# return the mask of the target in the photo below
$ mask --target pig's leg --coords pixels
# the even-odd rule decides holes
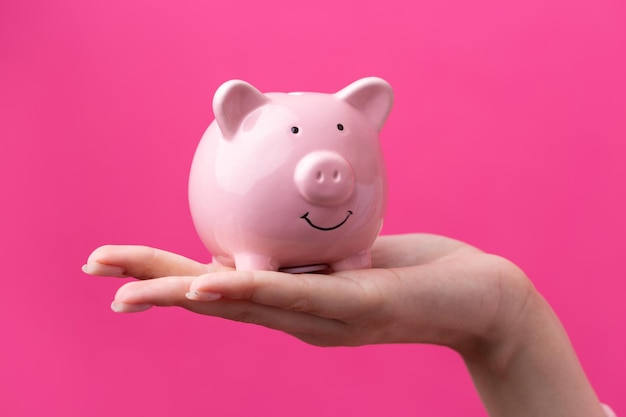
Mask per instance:
[[[369,249],[367,249],[356,253],[348,257],[338,261],[330,264],[331,270],[336,271],[351,270],[371,268],[371,254]]]
[[[225,267],[232,268],[236,267],[235,266],[234,261],[231,257],[221,256],[213,256],[212,261],[212,263]]]
[[[259,254],[241,253],[234,255],[235,263],[235,268],[239,271],[267,270],[277,271],[279,266],[274,261],[271,257],[265,255]]]

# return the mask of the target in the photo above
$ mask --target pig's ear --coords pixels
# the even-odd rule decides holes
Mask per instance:
[[[375,77],[369,77],[358,80],[344,88],[335,94],[336,97],[354,106],[363,112],[374,124],[378,130],[381,130],[391,110],[393,103],[393,91],[391,87],[385,80]]]
[[[213,101],[213,111],[217,122],[225,138],[229,139],[233,137],[241,124],[247,115],[257,108],[267,103],[268,98],[250,84],[240,80],[232,80],[226,82],[219,87],[214,96]]]

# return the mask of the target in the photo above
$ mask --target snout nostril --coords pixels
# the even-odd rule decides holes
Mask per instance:
[[[317,181],[321,183],[322,182],[323,182],[324,177],[322,172],[320,171],[319,170],[316,174],[316,177],[315,177]]]
[[[335,170],[333,173],[333,178],[335,182],[339,181],[340,179],[340,174],[338,170]]]

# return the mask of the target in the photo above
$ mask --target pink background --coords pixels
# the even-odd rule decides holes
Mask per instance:
[[[558,312],[600,397],[625,417],[626,325],[624,236],[626,232],[626,6],[622,0],[494,1],[262,1],[35,1],[3,0],[0,4],[0,260],[2,264],[0,410],[2,416],[220,415],[225,416],[386,416],[390,415],[485,416],[462,362],[455,353],[440,347],[411,345],[319,349],[268,329],[199,316],[177,309],[156,309],[138,315],[115,315],[108,307],[121,280],[87,277],[79,269],[92,249],[103,243],[140,243],[164,248],[203,260],[210,259],[192,228],[186,200],[187,173],[196,144],[212,117],[210,104],[214,90],[226,79],[243,78],[265,91],[335,91],[361,76],[378,75],[390,81],[396,92],[396,105],[382,135],[392,185],[385,233],[427,231],[460,238],[519,263]]]

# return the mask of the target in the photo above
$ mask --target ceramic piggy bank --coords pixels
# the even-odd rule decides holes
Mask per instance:
[[[363,78],[333,94],[315,93],[262,93],[245,81],[231,80],[219,87],[213,99],[214,122],[210,125],[199,143],[191,168],[189,188],[190,207],[195,227],[203,242],[213,256],[213,261],[240,270],[281,270],[291,272],[307,272],[329,267],[336,271],[371,267],[370,247],[380,232],[387,198],[386,175],[379,139],[379,133],[392,107],[393,93],[388,83],[380,78]]]

